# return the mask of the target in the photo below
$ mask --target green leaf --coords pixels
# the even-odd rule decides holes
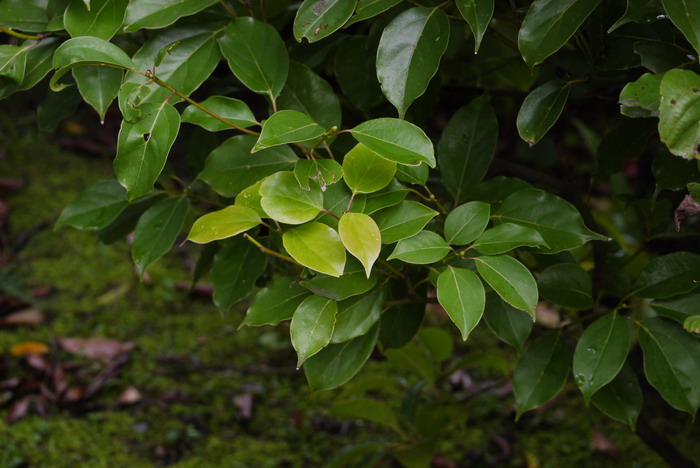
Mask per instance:
[[[398,259],[410,264],[427,264],[434,263],[444,258],[450,251],[450,247],[440,235],[431,231],[421,231],[414,236],[400,240],[387,260]]]
[[[13,45],[0,45],[0,77],[5,77],[11,79],[18,85],[23,81],[25,70],[26,68],[27,48]]]
[[[634,372],[627,361],[617,375],[610,383],[603,387],[594,394],[591,401],[605,414],[611,418],[626,424],[634,431],[637,419],[641,411],[643,399],[640,385]]]
[[[621,114],[634,118],[641,117],[651,117],[659,115],[660,96],[660,88],[663,75],[646,73],[635,81],[627,84],[622,90],[619,97],[619,102],[621,105]]]
[[[513,307],[501,299],[495,292],[492,291],[486,294],[486,303],[484,313],[484,318],[487,325],[498,338],[516,348],[521,350],[533,326],[533,322],[527,313]]]
[[[300,5],[295,18],[293,28],[294,36],[300,43],[304,37],[311,43],[318,41],[330,35],[339,29],[345,24],[352,14],[357,4],[357,0],[304,0],[304,2]]]
[[[525,189],[513,193],[505,199],[503,203],[492,217],[496,223],[513,223],[533,228],[538,231],[549,248],[541,248],[542,252],[555,253],[576,248],[591,240],[606,240],[606,238],[589,230],[584,224],[580,214],[573,206],[564,200],[548,192],[537,189]]]
[[[211,274],[212,282],[214,286],[213,301],[222,313],[226,312],[235,304],[250,295],[257,279],[267,269],[267,256],[256,246],[242,237],[234,237],[224,242],[214,257]]]
[[[348,251],[361,262],[365,269],[367,278],[369,278],[372,267],[379,255],[381,248],[381,235],[378,227],[375,221],[367,215],[359,213],[345,213],[341,218],[338,224],[338,232],[343,244]]]
[[[115,220],[128,205],[124,188],[114,179],[103,179],[91,185],[84,190],[70,203],[65,207],[56,223],[56,227],[65,226],[71,226],[79,229],[90,230],[100,230]]]
[[[302,142],[318,138],[324,134],[325,129],[318,124],[307,115],[293,110],[283,110],[275,113],[270,118],[263,122],[262,131],[252,151],[253,153],[270,147],[291,143]]]
[[[247,311],[243,324],[248,326],[277,325],[280,321],[290,320],[293,316],[295,311],[305,298],[310,295],[309,291],[298,285],[296,278],[286,277],[279,277],[274,281],[272,285],[260,290],[254,297],[250,306]]]
[[[587,405],[592,396],[601,388],[611,382],[621,369],[626,359],[631,343],[631,330],[628,322],[618,314],[614,312],[597,320],[587,327],[581,336],[574,352],[573,369],[575,380],[582,393]]]
[[[555,333],[547,333],[536,340],[528,347],[517,366],[513,378],[513,387],[517,408],[516,420],[526,411],[540,407],[558,394],[565,384],[571,364],[571,353],[561,336]]]
[[[691,159],[697,156],[697,149],[700,142],[700,75],[688,70],[673,69],[665,73],[661,81],[660,90],[661,98],[659,112],[659,134],[662,140],[673,154],[687,159]],[[677,0],[682,3],[688,0]]]
[[[686,295],[677,297],[672,299],[660,300],[655,300],[649,304],[659,315],[673,319],[682,324],[687,317],[694,315],[698,313],[698,304],[700,304],[700,294],[688,294]]]
[[[378,15],[398,4],[401,3],[401,0],[359,0],[354,14],[346,24],[345,28],[357,22],[365,20]]]
[[[538,295],[537,284],[529,270],[521,263],[509,256],[502,255],[500,256],[484,256],[475,258],[477,269],[482,278],[496,291],[503,300],[515,307],[528,312],[534,321]]]
[[[675,156],[662,149],[656,154],[652,163],[652,171],[656,184],[656,189],[660,191],[665,189],[677,191],[686,189],[687,184],[700,179],[700,168],[695,160],[689,160]]]
[[[180,18],[192,15],[216,3],[216,0],[180,0],[176,1],[168,0],[131,0],[127,9],[125,24],[125,32],[132,32],[142,29],[156,29],[171,25]]]
[[[358,36],[345,39],[339,44],[336,53],[334,66],[336,79],[343,93],[350,101],[367,115],[371,108],[383,101],[383,97],[380,86],[376,78],[376,54],[369,50],[367,37]]]
[[[339,277],[325,276],[318,276],[310,280],[300,282],[300,285],[308,289],[317,295],[329,298],[337,301],[341,301],[351,297],[363,294],[370,290],[376,285],[377,281],[376,277],[367,278],[359,264],[354,268],[350,262],[346,266],[343,275]]]
[[[452,245],[465,245],[470,243],[480,236],[486,227],[489,221],[490,211],[490,206],[486,203],[474,201],[459,206],[450,212],[445,221],[445,237],[448,243]]]
[[[399,204],[376,212],[373,217],[380,231],[383,244],[390,244],[415,235],[422,230],[429,221],[439,213],[420,203],[413,201],[404,201]]]
[[[700,276],[700,256],[687,252],[677,252],[655,258],[644,267],[636,281],[634,289],[635,294],[641,297],[661,299],[689,292],[697,287]]]
[[[338,311],[335,326],[331,340],[332,343],[339,343],[347,341],[366,334],[380,319],[383,306],[387,296],[386,289],[380,286],[376,289],[363,295],[350,298],[342,301],[338,303]]]
[[[221,96],[211,96],[199,104],[228,121],[239,126],[246,128],[251,126],[258,125],[254,115],[246,103],[237,99]],[[232,130],[233,128],[199,109],[192,104],[186,108],[182,114],[182,121],[197,125],[211,132],[226,130]]]
[[[353,136],[361,143],[384,158],[400,164],[411,165],[418,165],[424,162],[431,167],[435,167],[434,149],[431,141],[420,128],[406,121],[392,118],[381,118],[367,121],[350,130]]]
[[[391,182],[396,172],[396,163],[381,157],[376,153],[359,142],[355,147],[346,154],[343,160],[343,176],[347,185],[356,193],[368,193],[375,192],[384,188]]]
[[[571,87],[569,83],[561,80],[555,79],[548,82],[532,91],[525,99],[517,115],[517,127],[521,138],[532,146],[538,142],[557,121],[567,101]]]
[[[687,49],[681,46],[668,41],[653,40],[641,41],[634,42],[633,47],[635,53],[640,56],[642,66],[657,74],[661,74],[674,68],[679,67],[687,63],[689,59]]]
[[[376,343],[380,327],[376,324],[367,334],[343,343],[329,345],[307,361],[304,367],[307,379],[312,390],[329,390],[344,384],[357,374],[369,357]]]
[[[475,42],[475,54],[478,52],[480,44],[490,22],[494,11],[494,0],[460,0],[456,2],[458,9],[462,16],[467,22],[474,36]]]
[[[123,70],[112,68],[97,66],[86,66],[73,69],[73,75],[83,99],[95,109],[99,115],[102,122],[104,122],[106,112],[114,99],[118,95],[124,73]]]
[[[308,191],[303,190],[299,185],[293,173],[288,171],[282,171],[267,177],[260,187],[261,205],[263,209],[272,219],[289,224],[301,224],[311,220],[323,209],[323,193],[317,185],[312,185]]]
[[[269,95],[273,99],[279,95],[287,78],[289,67],[289,60],[286,47],[277,30],[272,26],[249,17],[238,18],[225,30],[223,35],[219,40],[222,55],[227,59],[230,69],[243,84],[251,90],[257,93]]]
[[[298,111],[309,116],[323,127],[329,129],[335,126],[339,126],[341,122],[341,109],[338,97],[330,84],[305,65],[298,62],[292,61],[289,65],[289,70],[286,82],[279,96],[277,103],[279,108]]]
[[[397,165],[396,179],[409,184],[421,185],[421,186],[425,185],[429,176],[429,167],[423,163],[417,166]]]
[[[32,47],[26,53],[26,62],[24,76],[22,81],[19,86],[18,90],[23,91],[34,87],[52,68],[52,60],[55,50],[59,47],[60,43],[56,38],[43,38],[38,44],[34,41],[27,41],[21,45],[26,48]],[[2,96],[2,92],[0,88],[0,96]]]
[[[142,214],[156,203],[164,199],[168,195],[161,193],[154,193],[138,199],[131,203],[110,223],[99,230],[99,239],[103,244],[108,245],[123,240],[133,232]],[[124,189],[120,186],[124,197],[126,196]]]
[[[345,249],[336,231],[322,223],[311,222],[287,231],[283,235],[283,241],[284,247],[293,258],[302,265],[315,271],[339,278],[343,274],[346,258]]]
[[[682,33],[698,54],[700,54],[700,6],[697,1],[689,0],[662,0],[663,7],[668,16],[673,23]]]
[[[452,356],[454,349],[454,343],[450,334],[441,328],[430,327],[420,329],[419,334],[420,342],[427,348],[436,362],[443,362]]]
[[[683,323],[683,326],[686,331],[696,334],[700,334],[700,315],[694,315],[687,317]]]
[[[535,0],[530,7],[524,19],[518,35],[518,47],[526,63],[532,67],[542,62],[549,56],[561,48],[574,34],[579,27],[598,5],[601,0]]]
[[[59,46],[53,56],[53,61],[52,66],[57,70],[50,81],[50,86],[53,90],[57,91],[66,86],[58,83],[61,77],[71,69],[78,66],[89,65],[97,65],[104,64],[125,69],[135,69],[136,66],[130,57],[123,51],[115,45],[102,39],[94,37],[79,37],[68,40]]]
[[[124,21],[128,0],[93,0],[91,5],[88,9],[82,0],[71,0],[65,12],[63,20],[64,27],[72,37],[85,36],[92,36],[107,40],[111,39],[121,28]]]
[[[37,110],[37,125],[39,129],[45,132],[51,132],[55,131],[59,123],[67,117],[73,115],[82,99],[76,87],[71,86],[58,92],[49,91],[45,99],[42,101]]]
[[[484,177],[493,158],[498,136],[498,121],[486,95],[472,101],[467,105],[459,109],[450,120],[442,135],[438,145],[438,161],[444,184],[458,203],[464,201]]]
[[[551,266],[545,269],[540,275],[538,283],[540,293],[545,299],[565,307],[575,310],[584,310],[591,309],[594,304],[592,293],[592,282],[589,274],[578,265],[570,263],[559,263]]]
[[[483,285],[476,274],[470,270],[448,266],[438,277],[437,292],[438,301],[461,332],[462,338],[465,342],[471,331],[476,327],[482,316],[485,306],[485,294]]]
[[[658,0],[627,0],[627,5],[624,13],[607,31],[609,34],[626,23],[633,22],[641,24],[646,24],[651,22],[657,20],[661,12],[661,7]]]
[[[449,41],[450,25],[446,14],[439,8],[414,7],[398,15],[387,25],[382,34],[377,51],[377,75],[385,96],[397,108],[400,118],[404,117],[411,103],[425,92],[430,81],[437,71],[442,57],[445,52]]]
[[[371,214],[381,209],[397,205],[405,199],[408,193],[408,189],[406,187],[395,180],[393,180],[389,185],[380,191],[365,195],[360,195],[355,197],[355,204],[359,201],[365,202],[361,211],[366,214]]]
[[[43,32],[47,30],[48,23],[50,19],[48,13],[47,0],[35,0],[31,1],[23,0],[5,0],[0,3],[0,16],[3,26],[22,30],[28,32]]]
[[[146,211],[139,220],[135,228],[132,249],[132,255],[139,272],[142,276],[148,267],[171,249],[182,229],[190,206],[188,198],[184,197],[171,198],[158,202]]]
[[[644,370],[648,381],[670,405],[679,410],[687,412],[694,417],[700,405],[700,341],[686,331],[679,325],[667,319],[657,317],[643,320],[640,327],[639,340],[644,356]]]
[[[122,122],[117,143],[117,153],[114,163],[114,171],[120,183],[127,189],[128,199],[132,200],[148,193],[153,189],[153,185],[163,169],[170,149],[178,133],[180,125],[180,115],[171,104],[164,102],[159,105],[152,104],[146,105],[142,109],[147,115],[136,123]]]
[[[380,340],[384,349],[396,349],[404,347],[415,336],[419,329],[423,320],[425,313],[425,304],[413,304],[391,309],[382,314],[380,323],[381,325]]]
[[[290,324],[290,333],[292,344],[298,355],[297,368],[301,366],[307,359],[320,351],[329,343],[332,336],[338,308],[335,301],[319,296],[313,295],[304,299],[295,311]]]
[[[290,170],[299,159],[289,147],[283,146],[260,151],[253,155],[251,151],[257,139],[253,136],[247,135],[238,135],[227,140],[210,154],[206,161],[204,170],[197,177],[210,185],[216,192],[225,197],[232,197],[264,178],[277,172]]]
[[[294,175],[301,188],[305,190],[310,190],[309,179],[313,180],[318,183],[322,191],[326,191],[327,187],[341,180],[343,175],[343,167],[335,161],[330,159],[308,160],[310,159],[299,159],[294,166]]]
[[[328,413],[336,419],[346,419],[350,420],[363,419],[391,428],[396,431],[400,432],[398,422],[394,413],[390,406],[386,403],[369,398],[361,397],[357,397],[349,400],[342,400],[333,404]]]
[[[535,229],[511,223],[504,223],[483,232],[475,241],[472,247],[484,255],[496,255],[508,252],[518,247],[530,247],[547,246],[542,237]]]
[[[240,206],[229,206],[224,209],[208,213],[197,219],[191,229],[187,239],[193,242],[201,244],[228,238],[257,226],[262,222],[257,213],[252,209]]]

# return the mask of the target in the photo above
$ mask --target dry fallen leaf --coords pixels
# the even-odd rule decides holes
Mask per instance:
[[[142,400],[142,395],[136,387],[132,386],[128,386],[121,394],[117,399],[117,403],[123,405],[134,404]]]
[[[0,325],[13,325],[11,326],[20,325],[31,326],[40,324],[44,322],[45,318],[44,314],[40,310],[32,308],[27,308],[12,313],[1,318],[0,319]]]
[[[15,356],[38,355],[45,354],[49,352],[49,347],[45,344],[40,342],[32,341],[27,341],[16,345],[11,348],[11,354]]]
[[[84,356],[92,359],[108,361],[120,355],[128,353],[136,346],[131,342],[121,342],[98,337],[99,338],[62,338],[57,341],[62,349],[68,352]]]

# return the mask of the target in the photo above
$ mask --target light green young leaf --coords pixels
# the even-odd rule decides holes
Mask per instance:
[[[465,245],[470,243],[480,236],[485,229],[489,221],[490,211],[490,205],[482,202],[474,201],[459,206],[450,212],[445,221],[445,237],[448,243],[452,245]]]
[[[315,295],[311,295],[303,300],[294,313],[290,326],[290,333],[292,344],[298,355],[297,368],[301,367],[307,359],[320,351],[329,344],[333,331],[338,308],[336,301]]]
[[[575,310],[586,310],[592,308],[594,304],[592,293],[592,281],[590,275],[577,264],[567,263],[561,263],[550,266],[543,271],[538,279],[538,285],[540,293],[545,299],[565,307]]]
[[[72,37],[85,36],[92,36],[107,40],[111,39],[121,28],[124,21],[128,0],[92,0],[91,6],[87,7],[83,0],[71,0],[64,14],[63,23],[65,28]]]
[[[233,205],[223,209],[205,214],[196,220],[191,229],[187,239],[193,242],[201,244],[228,238],[257,226],[261,223],[261,219],[255,211],[249,208]]]
[[[168,0],[131,0],[127,9],[125,23],[125,32],[132,32],[142,29],[156,29],[171,25],[180,18],[192,15],[216,3],[216,0],[180,0],[176,1]]]
[[[431,141],[420,128],[406,121],[392,118],[380,118],[367,121],[350,130],[355,139],[382,157],[400,164],[411,165],[418,165],[424,162],[431,167],[435,167],[434,149]]]
[[[84,100],[94,108],[99,115],[102,122],[104,122],[106,112],[114,99],[118,95],[124,73],[123,70],[99,66],[86,66],[74,68],[72,72],[79,90]]]
[[[503,300],[517,308],[528,312],[534,321],[538,295],[537,284],[529,270],[522,263],[511,257],[502,255],[500,256],[483,256],[475,258],[477,269],[482,278],[496,291]]]
[[[128,206],[125,189],[114,179],[103,179],[91,185],[85,189],[70,203],[65,207],[56,223],[56,227],[69,226],[85,230],[98,230],[110,224]]]
[[[463,340],[467,339],[470,333],[476,326],[483,315],[485,304],[485,294],[483,285],[477,275],[469,269],[455,268],[450,266],[438,276],[437,293],[438,300],[447,313],[460,330]]]
[[[394,18],[383,31],[377,51],[377,75],[385,96],[398,110],[399,118],[403,119],[407,110],[413,101],[424,93],[431,79],[436,73],[449,41],[450,26],[447,16],[442,10],[437,8],[416,7],[405,11]]]
[[[214,286],[213,302],[222,313],[226,313],[233,305],[250,295],[258,278],[267,269],[267,257],[259,248],[243,237],[235,237],[225,241],[214,257],[211,274],[211,279]]]
[[[237,99],[221,96],[210,96],[199,104],[231,123],[246,128],[251,126],[258,125],[254,115],[246,103]],[[186,108],[182,114],[182,121],[197,125],[209,131],[213,132],[233,129],[232,127],[204,112],[195,106],[191,105]]]
[[[557,121],[569,96],[571,85],[567,82],[556,79],[546,83],[532,91],[524,100],[517,117],[517,127],[521,138],[531,146],[537,143]]]
[[[359,213],[345,213],[341,218],[338,224],[338,231],[343,244],[347,250],[361,262],[365,269],[367,278],[369,278],[372,266],[378,257],[381,249],[381,235],[378,227],[375,221],[367,215]]]
[[[129,200],[133,200],[150,192],[165,164],[170,148],[174,142],[180,128],[180,115],[171,104],[164,102],[160,105],[150,104],[144,106],[142,110],[146,115],[143,119],[133,124],[126,121],[122,122],[117,145],[117,153],[114,163],[114,171],[119,181],[127,190]]]
[[[375,213],[373,217],[380,231],[383,244],[390,244],[409,237],[413,236],[422,230],[429,221],[439,213],[420,203],[413,201],[403,201],[400,204],[383,209]]]
[[[170,250],[183,227],[185,219],[190,207],[190,203],[187,197],[170,198],[157,203],[147,210],[141,217],[136,225],[132,247],[132,256],[141,276],[151,264]]]
[[[356,193],[368,193],[375,192],[382,189],[388,185],[393,179],[397,166],[395,162],[382,158],[376,153],[359,142],[355,147],[346,154],[343,160],[343,176],[347,185]]]
[[[700,143],[700,75],[688,70],[673,69],[665,73],[660,85],[659,134],[662,140],[673,154],[688,159],[692,159],[697,156],[697,150]],[[687,0],[676,0],[680,2]],[[700,14],[700,7],[697,12]]]
[[[475,54],[478,52],[481,41],[491,20],[494,10],[494,0],[457,0],[456,5],[462,16],[467,22],[474,36],[475,42]]]
[[[308,290],[298,285],[296,278],[286,277],[279,277],[271,285],[259,291],[254,297],[250,306],[247,311],[243,324],[249,326],[276,325],[282,321],[289,320],[293,317],[294,313],[303,300],[311,294]]]
[[[300,5],[295,18],[293,28],[294,36],[300,43],[304,37],[311,43],[318,41],[330,35],[339,29],[345,24],[352,14],[357,4],[357,0],[304,0],[304,2]]]
[[[663,7],[668,16],[676,27],[679,29],[698,54],[700,54],[700,5],[697,1],[691,0],[662,0]]]
[[[427,264],[434,263],[444,258],[450,251],[450,247],[440,235],[431,231],[422,231],[411,237],[400,240],[387,260],[398,259],[410,264]]]
[[[285,232],[283,236],[283,244],[289,255],[302,265],[315,271],[339,278],[343,273],[346,260],[346,251],[339,236],[335,230],[321,223],[311,222]]]
[[[323,209],[323,193],[317,185],[313,184],[308,191],[303,190],[299,185],[293,173],[288,171],[283,171],[272,175],[265,179],[260,188],[261,204],[264,211],[273,219],[286,224],[301,224],[311,220]]]
[[[504,223],[485,231],[474,241],[473,248],[485,255],[496,255],[508,252],[518,247],[537,247],[546,245],[541,235],[534,229],[520,225],[511,223]]]
[[[284,110],[274,113],[270,118],[263,122],[262,131],[252,151],[253,153],[270,147],[282,145],[290,143],[304,142],[318,138],[324,134],[325,129],[307,115],[297,111],[291,110]]]

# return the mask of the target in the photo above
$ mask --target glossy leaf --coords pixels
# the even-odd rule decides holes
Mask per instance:
[[[661,12],[661,6],[658,0],[627,0],[627,6],[623,15],[608,29],[608,33],[612,32],[623,25],[632,22],[644,24],[657,20]]]
[[[132,255],[140,274],[143,275],[147,268],[154,262],[170,250],[174,244],[183,227],[190,205],[188,197],[178,197],[164,200],[149,208],[140,218],[135,228],[132,249]]]
[[[381,286],[376,289],[361,296],[356,296],[342,301],[338,303],[338,311],[335,326],[331,340],[332,343],[339,343],[347,341],[366,334],[380,319],[383,306],[386,299],[386,289]]]
[[[660,85],[659,132],[661,139],[673,154],[688,159],[696,158],[698,146],[700,142],[700,75],[688,70],[675,69],[665,73]],[[688,0],[677,0],[682,3]],[[700,14],[700,8],[697,8],[697,13]],[[697,32],[700,36],[700,26]]]
[[[688,294],[670,299],[660,300],[655,300],[649,304],[659,315],[670,318],[682,324],[690,316],[697,314],[699,309],[697,304],[700,304],[700,294]]]
[[[481,235],[489,222],[490,207],[487,203],[473,201],[459,206],[450,212],[445,221],[445,237],[448,243],[452,245],[465,245],[472,242]]]
[[[304,2],[300,5],[295,18],[293,28],[294,36],[300,43],[304,37],[311,43],[318,41],[330,35],[342,27],[347,21],[353,13],[357,4],[357,0],[304,0]]]
[[[397,205],[405,199],[408,193],[408,190],[405,186],[394,180],[386,187],[380,191],[365,195],[360,195],[355,198],[355,202],[362,201],[363,205],[361,211],[366,214],[371,214],[381,209]]]
[[[466,340],[471,332],[476,326],[483,315],[485,304],[485,294],[483,285],[478,277],[473,271],[460,268],[448,267],[438,276],[437,293],[438,301],[461,332],[462,339]]]
[[[698,54],[700,54],[700,6],[697,1],[689,0],[661,0],[666,13],[675,26],[679,29]]]
[[[545,299],[565,307],[575,310],[584,310],[591,309],[594,304],[592,293],[592,281],[590,275],[578,265],[569,263],[559,263],[551,266],[545,269],[541,274],[538,280],[538,284],[540,293]]]
[[[698,286],[698,278],[700,278],[700,256],[687,252],[676,252],[653,259],[642,271],[636,281],[634,289],[636,295],[648,298],[661,299],[692,291]]]
[[[532,91],[525,99],[518,113],[517,120],[517,127],[521,138],[531,145],[536,144],[557,121],[567,101],[571,87],[569,83],[556,79],[546,83]]]
[[[490,22],[494,11],[494,0],[458,0],[456,3],[458,9],[462,16],[468,23],[475,40],[475,53],[479,51],[480,44]]]
[[[338,301],[344,300],[348,298],[366,293],[376,285],[377,281],[376,276],[368,278],[364,273],[363,268],[355,261],[351,259],[346,265],[342,276],[338,277],[319,275],[311,279],[300,282],[300,285],[308,289],[317,295]]]
[[[376,212],[373,217],[380,231],[383,244],[390,244],[415,235],[422,230],[429,221],[439,213],[420,203],[413,201],[404,201],[399,204]]]
[[[339,236],[335,230],[321,223],[311,222],[287,231],[283,235],[283,244],[289,255],[302,265],[315,271],[337,277],[341,276],[344,270],[346,258],[345,248],[342,243]]]
[[[498,121],[486,95],[474,100],[467,105],[459,109],[450,120],[442,135],[438,145],[438,161],[444,184],[458,203],[464,201],[467,196],[475,190],[476,186],[483,178],[493,158],[498,136]]]
[[[484,313],[484,319],[487,325],[498,338],[503,341],[520,350],[523,346],[533,326],[533,322],[530,316],[525,312],[513,307],[501,299],[496,293],[492,291],[486,294],[486,303]]]
[[[431,167],[435,167],[434,149],[431,141],[420,128],[406,121],[390,118],[380,118],[367,121],[350,130],[353,136],[361,143],[384,158],[399,164],[418,165],[424,162]]]
[[[237,99],[221,96],[211,96],[200,103],[200,105],[218,115],[229,122],[244,128],[250,127],[258,124],[252,112],[246,103]],[[182,121],[197,125],[211,132],[226,130],[232,130],[232,127],[206,113],[193,105],[189,105],[182,113]]]
[[[417,166],[398,165],[397,167],[396,178],[401,181],[410,184],[420,185],[422,186],[426,184],[429,176],[429,167],[425,164],[421,164]]]
[[[494,289],[503,300],[517,308],[528,312],[534,321],[538,294],[537,284],[528,269],[521,263],[509,256],[502,255],[500,256],[484,256],[475,258],[477,269],[482,278]]]
[[[243,324],[250,326],[275,325],[282,321],[289,320],[293,317],[294,313],[303,300],[311,294],[308,290],[298,285],[296,278],[286,277],[279,277],[269,286],[259,291],[254,297],[250,306],[247,311]]]
[[[542,62],[549,56],[561,48],[574,34],[579,27],[598,5],[601,0],[535,0],[530,7],[524,19],[518,35],[518,46],[526,63],[532,67]]]
[[[294,175],[302,190],[310,190],[310,180],[316,181],[323,192],[329,186],[341,180],[343,176],[343,167],[335,161],[330,159],[322,159],[316,160],[304,159],[300,159],[295,163],[294,170]]]
[[[211,273],[211,279],[214,286],[213,301],[222,313],[226,312],[235,304],[250,295],[257,279],[267,269],[267,256],[256,246],[242,237],[235,237],[224,242],[222,246],[215,255]]]
[[[177,1],[167,0],[131,0],[127,9],[125,21],[125,32],[132,32],[141,29],[152,29],[161,28],[171,25],[180,18],[192,15],[216,3],[216,0],[181,0]]]
[[[376,105],[384,100],[379,83],[376,77],[376,54],[369,50],[368,37],[352,37],[343,40],[338,46],[336,53],[334,66],[336,79],[344,95],[356,106],[366,114]]]
[[[359,213],[345,213],[341,218],[338,224],[338,232],[343,244],[348,251],[361,262],[365,269],[367,278],[369,278],[372,267],[379,255],[381,248],[381,235],[378,227],[375,221],[367,215]]]
[[[211,153],[207,158],[204,169],[197,177],[206,182],[219,194],[226,197],[232,197],[264,178],[277,172],[291,170],[298,158],[288,146],[275,147],[250,154],[257,138],[247,135],[240,135],[228,139]]]
[[[347,27],[357,22],[365,20],[378,15],[398,4],[401,3],[401,0],[358,0],[356,10],[355,8],[355,13],[345,25]]]
[[[23,81],[26,65],[26,61],[28,50],[27,48],[13,45],[0,45],[0,77],[4,77],[12,80],[18,85]]]
[[[263,209],[272,219],[289,224],[301,224],[311,220],[323,209],[323,194],[318,186],[314,184],[308,191],[302,190],[292,172],[282,171],[267,177],[260,187],[261,205]]]
[[[224,32],[219,41],[221,52],[228,62],[230,69],[243,84],[255,93],[266,94],[273,98],[279,95],[283,87],[287,77],[289,66],[289,60],[286,47],[277,30],[272,26],[249,17],[236,19]]]
[[[126,192],[122,186],[114,179],[103,179],[91,185],[84,190],[70,203],[63,209],[56,223],[56,227],[65,226],[71,226],[79,229],[90,230],[99,230],[110,224],[127,207]]]
[[[610,383],[600,389],[593,395],[592,400],[595,406],[608,416],[627,425],[634,431],[637,419],[641,411],[643,399],[642,392],[639,382],[634,372],[627,361],[617,375]]]
[[[329,129],[334,126],[339,126],[341,122],[341,108],[337,95],[329,83],[304,64],[293,61],[289,65],[289,73],[285,84],[278,98],[277,104],[279,108],[293,110],[306,114],[323,127]]]
[[[442,56],[445,52],[449,39],[450,27],[447,15],[439,8],[416,7],[405,11],[394,18],[383,31],[377,51],[377,76],[385,96],[398,110],[399,117],[403,118],[412,102],[425,92],[430,81],[437,72]]]
[[[228,238],[257,226],[262,222],[257,213],[251,209],[240,206],[229,206],[224,209],[208,213],[197,219],[191,229],[187,239],[193,242],[201,244]]]
[[[379,325],[375,325],[367,334],[343,343],[329,345],[307,361],[304,367],[307,379],[312,390],[329,390],[342,385],[347,382],[358,373],[369,357],[376,343],[379,331]]]
[[[684,411],[694,416],[700,406],[700,341],[686,331],[679,325],[667,319],[657,317],[643,320],[640,329],[639,340],[644,356],[644,371],[648,381],[670,405],[679,410]]]
[[[450,251],[450,247],[440,235],[431,231],[422,231],[411,237],[400,240],[387,260],[398,259],[410,264],[428,264],[436,262],[444,258]]]
[[[548,333],[535,340],[526,350],[516,368],[513,378],[513,386],[517,407],[516,420],[526,411],[540,407],[558,394],[565,384],[571,364],[571,353],[561,336],[555,333]]]
[[[271,147],[291,143],[308,141],[324,135],[325,129],[315,122],[307,115],[297,111],[289,110],[283,110],[275,113],[270,118],[263,122],[262,131],[252,151],[255,152]]]
[[[107,40],[111,39],[121,28],[124,21],[128,0],[92,0],[90,7],[88,9],[82,0],[70,0],[67,8],[64,14],[63,23],[65,28],[72,37],[85,36],[92,36]]]
[[[292,344],[298,355],[297,368],[301,367],[305,361],[329,344],[333,332],[337,311],[337,303],[333,300],[315,295],[311,295],[303,300],[294,313],[290,326],[290,333]]]
[[[496,255],[508,252],[518,247],[537,247],[546,245],[541,235],[534,229],[520,225],[511,223],[504,223],[485,231],[474,241],[473,248],[485,255]]]
[[[573,365],[574,378],[584,397],[587,404],[595,393],[601,388],[611,382],[621,369],[626,359],[631,343],[631,330],[628,322],[617,313],[611,313],[597,320],[587,327],[581,336],[574,352]]]
[[[86,65],[94,65],[105,64],[125,69],[134,69],[136,66],[130,57],[123,51],[115,45],[102,39],[94,37],[79,37],[68,40],[59,46],[53,56],[52,67],[57,69],[50,81],[50,85],[53,90],[57,91],[66,86],[58,83],[61,77],[71,69],[77,66]]]
[[[533,228],[539,232],[548,247],[540,249],[547,253],[554,253],[578,247],[591,240],[605,240],[606,238],[589,230],[584,224],[580,214],[573,206],[561,198],[539,189],[525,189],[513,193],[505,199],[503,203],[492,217],[496,223],[514,223]]]
[[[658,116],[661,96],[660,91],[661,82],[663,75],[646,73],[635,81],[627,84],[622,90],[619,97],[619,102],[621,105],[621,113],[629,117],[645,117]]]
[[[383,158],[359,142],[355,147],[346,154],[343,160],[343,176],[347,185],[356,193],[369,193],[378,191],[387,186],[392,180],[396,171],[397,164],[392,161]]]
[[[100,116],[100,120],[104,122],[106,113],[113,100],[117,97],[122,81],[124,75],[123,70],[112,68],[97,66],[86,66],[73,69],[73,75],[79,90],[84,100],[94,108]]]
[[[153,189],[153,185],[163,169],[170,149],[178,133],[180,125],[180,115],[171,104],[164,102],[159,105],[150,105],[144,106],[143,110],[146,116],[134,124],[123,120],[120,130],[117,146],[117,153],[114,163],[114,171],[120,183],[127,189],[128,199],[132,200],[148,193]]]

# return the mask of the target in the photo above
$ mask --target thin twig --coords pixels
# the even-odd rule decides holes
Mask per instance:
[[[264,246],[247,233],[244,233],[242,236],[259,248],[262,252],[276,257],[287,261],[300,266],[303,266],[291,257],[287,256],[275,251],[268,248]]]

